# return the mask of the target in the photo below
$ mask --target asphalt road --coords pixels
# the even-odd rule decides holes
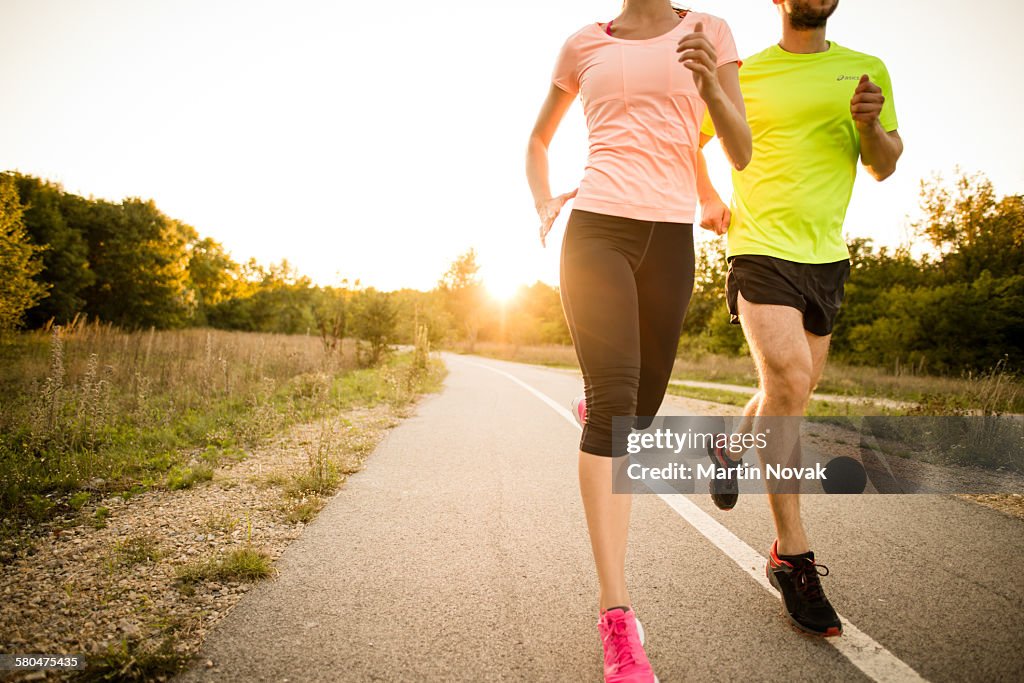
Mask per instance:
[[[445,355],[450,372],[442,393],[423,400],[416,414],[387,435],[362,472],[352,477],[278,562],[279,576],[253,589],[210,635],[197,665],[179,680],[270,681],[601,681],[601,651],[596,629],[596,585],[576,479],[577,430],[567,411],[568,400],[580,392],[580,379],[562,372],[472,357]],[[705,495],[635,497],[628,571],[634,605],[647,630],[647,651],[661,681],[840,680],[1020,681],[1024,667],[1024,522],[958,499],[941,496],[805,496],[805,519],[816,555],[833,573],[823,581],[831,601],[847,621],[846,636],[826,641],[801,636],[787,626],[778,597],[764,588],[763,559],[774,536],[764,496],[746,495],[733,512],[718,512]],[[668,396],[662,414],[708,412],[708,404]]]

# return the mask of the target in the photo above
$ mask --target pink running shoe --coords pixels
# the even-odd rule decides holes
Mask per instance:
[[[658,683],[643,648],[638,628],[638,623],[632,610],[624,612],[618,608],[602,613],[598,626],[604,653],[604,678],[607,683]]]
[[[571,403],[572,414],[581,428],[586,424],[587,411],[585,397],[583,396],[578,396]]]

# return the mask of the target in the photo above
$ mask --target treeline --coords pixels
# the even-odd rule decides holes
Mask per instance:
[[[233,330],[320,335],[328,348],[340,348],[339,340],[347,336],[364,340],[366,361],[375,362],[393,344],[412,344],[419,329],[425,331],[433,345],[458,344],[470,349],[479,340],[522,345],[571,343],[556,288],[540,283],[521,288],[513,300],[499,304],[485,293],[473,250],[456,258],[431,291],[403,290],[386,293],[345,281],[335,287],[317,286],[284,261],[270,266],[235,262],[217,241],[200,236],[194,228],[162,214],[151,200],[127,199],[120,203],[78,197],[49,182],[17,173],[0,175],[0,328],[66,323],[83,314],[127,328],[205,326]],[[852,241],[854,269],[833,341],[833,354],[848,363],[914,367],[917,372],[945,373],[989,369],[1000,362],[1020,370],[1024,352],[1024,197],[997,197],[986,177],[960,175],[949,187],[938,177],[921,184],[922,219],[914,226],[919,248],[875,249],[868,239]],[[729,324],[724,302],[725,264],[723,241],[705,242],[698,253],[696,288],[680,344],[681,353],[746,353],[741,328]]]
[[[556,290],[538,283],[534,296],[524,292],[519,305],[504,322],[487,316],[489,301],[478,278],[475,254],[471,251],[459,257],[429,293],[408,289],[385,293],[344,279],[338,286],[318,286],[285,261],[265,267],[254,260],[237,264],[219,243],[186,224],[163,214],[152,201],[132,198],[116,203],[65,192],[60,185],[19,173],[3,173],[0,182],[0,329],[66,324],[85,315],[126,329],[206,326],[221,329],[321,336],[327,347],[341,349],[340,340],[349,336],[365,341],[367,361],[375,363],[391,344],[413,344],[421,327],[434,345],[501,336],[507,332],[524,343],[568,343]]]

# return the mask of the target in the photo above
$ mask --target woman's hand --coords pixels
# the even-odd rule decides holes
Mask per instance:
[[[706,202],[701,202],[701,227],[715,233],[720,236],[727,233],[731,223],[731,212],[728,206],[718,197],[714,197]]]
[[[692,72],[695,84],[701,97],[705,102],[709,102],[713,99],[720,97],[722,93],[717,74],[717,53],[711,42],[704,32],[703,22],[697,22],[694,32],[685,36],[679,41],[676,52],[681,54],[679,61]]]
[[[541,221],[540,230],[540,238],[542,246],[546,248],[546,238],[552,227],[555,220],[566,203],[577,195],[578,189],[572,191],[541,202],[535,206]]]

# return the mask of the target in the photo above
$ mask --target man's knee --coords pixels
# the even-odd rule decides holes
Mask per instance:
[[[767,400],[784,403],[788,405],[801,406],[808,400],[812,389],[812,383],[811,370],[804,364],[795,359],[790,359],[766,364],[762,390]]]

